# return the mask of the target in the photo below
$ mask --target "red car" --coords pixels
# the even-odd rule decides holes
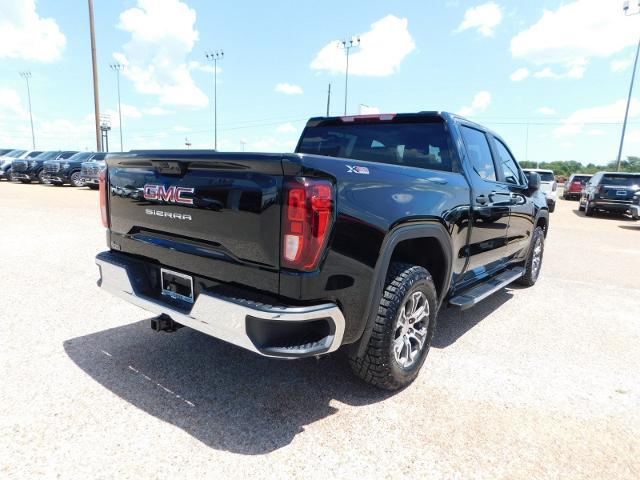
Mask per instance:
[[[564,186],[563,199],[567,200],[572,199],[579,199],[582,191],[587,182],[588,182],[593,175],[583,174],[573,174],[567,181]]]

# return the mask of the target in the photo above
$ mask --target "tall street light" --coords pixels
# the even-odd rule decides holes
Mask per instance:
[[[217,61],[224,59],[224,53],[221,49],[220,51],[210,52],[206,53],[205,56],[208,60],[213,62],[214,66],[214,79],[213,83],[214,97],[214,148],[217,152]]]
[[[348,83],[349,59],[349,55],[351,48],[358,47],[360,44],[360,37],[356,37],[349,40],[344,40],[338,43],[338,47],[344,49],[346,53],[346,58],[345,81],[345,88],[344,111],[344,115],[348,114],[347,113]]]
[[[30,71],[24,71],[20,73],[20,77],[21,76],[25,79],[27,88],[28,98],[28,102],[30,119],[32,138],[32,147],[35,151],[35,140],[33,122],[32,114],[32,110],[30,94],[30,89],[29,80],[32,75]]]
[[[117,82],[118,104],[119,127],[120,139],[120,151],[122,152],[124,151],[123,146],[122,121],[121,108],[120,85],[119,79],[120,75],[120,71],[124,69],[124,65],[117,63],[110,65],[110,68],[116,72]]]
[[[637,47],[629,90],[624,119],[620,142],[617,158],[617,171],[620,171],[621,165],[621,158],[628,116],[634,83],[639,51],[640,53],[640,37],[639,39]],[[636,15],[640,13],[640,10],[633,12],[629,12],[629,1],[625,1],[623,4],[623,11],[626,16]],[[640,0],[638,1],[638,7],[640,8]]]
[[[96,150],[101,153],[102,150],[102,133],[100,123],[100,118],[99,97],[97,61],[95,36],[94,17],[93,0],[88,0],[90,32],[92,63],[93,80],[94,100],[94,114],[95,122],[96,144]]]

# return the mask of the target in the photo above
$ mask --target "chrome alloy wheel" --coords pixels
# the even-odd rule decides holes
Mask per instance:
[[[419,357],[427,336],[430,310],[428,300],[426,296],[423,292],[418,291],[412,293],[405,301],[400,310],[396,324],[393,348],[395,359],[398,365],[406,369],[410,367],[417,361]]]
[[[534,245],[532,260],[532,276],[535,280],[538,277],[542,261],[542,256],[543,248],[542,237],[538,237]]]

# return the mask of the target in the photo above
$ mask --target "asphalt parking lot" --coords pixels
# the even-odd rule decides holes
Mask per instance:
[[[433,347],[417,382],[395,395],[371,389],[352,376],[341,355],[291,362],[264,359],[186,328],[172,334],[151,332],[149,314],[97,289],[94,255],[106,247],[99,216],[97,192],[67,187],[13,184],[0,182],[0,332],[0,478],[187,478],[231,476],[291,478],[378,477],[511,479],[551,478],[640,479],[640,223],[619,217],[584,218],[575,201],[559,201],[551,220],[541,278],[533,289],[507,288],[466,313],[447,311],[441,316]]]

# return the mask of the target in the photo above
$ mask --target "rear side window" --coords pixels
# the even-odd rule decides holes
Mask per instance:
[[[574,182],[579,182],[584,185],[585,184],[588,182],[591,177],[582,175],[575,175],[572,179],[571,181]]]
[[[518,185],[522,183],[521,179],[520,172],[515,161],[506,147],[499,139],[495,139],[499,163],[504,177],[505,182]]]
[[[306,128],[297,152],[383,163],[437,170],[452,171],[452,151],[443,122],[424,123],[380,122],[381,123],[362,123],[327,125]]]
[[[496,172],[488,142],[485,134],[478,130],[465,126],[461,126],[462,135],[466,146],[468,157],[475,172],[484,180],[496,181]]]
[[[636,186],[640,185],[640,175],[637,176],[627,175],[605,174],[600,183],[604,185],[625,186]]]

